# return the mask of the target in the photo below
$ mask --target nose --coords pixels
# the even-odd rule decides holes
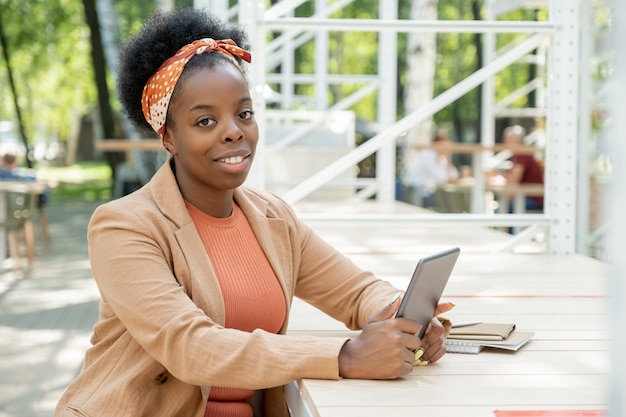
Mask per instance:
[[[226,142],[237,142],[243,139],[244,134],[242,129],[239,126],[236,120],[232,120],[228,122],[224,132],[223,141]]]

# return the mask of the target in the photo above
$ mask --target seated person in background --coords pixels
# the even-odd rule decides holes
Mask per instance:
[[[507,184],[544,184],[543,168],[533,155],[529,154],[514,154],[511,160],[512,166],[504,175]],[[516,146],[523,146],[526,134],[526,130],[521,125],[513,125],[504,129],[503,134],[503,143],[507,145]],[[527,211],[543,210],[544,197],[540,196],[527,196],[525,200],[525,207]],[[512,203],[509,207],[509,212],[513,212]]]
[[[12,153],[7,153],[2,156],[0,164],[0,180],[22,180],[26,178],[18,173],[17,168],[17,164],[18,160],[16,155]]]
[[[19,171],[17,167],[18,163],[18,159],[16,155],[12,153],[7,153],[2,156],[0,163],[0,180],[10,181],[11,180],[21,180],[36,181],[36,176],[32,173],[27,175]],[[48,226],[47,217],[45,211],[45,207],[49,197],[50,189],[47,185],[41,194],[37,194],[37,202],[36,206],[38,215],[42,242],[45,247],[49,246],[50,240],[48,230]]]
[[[459,173],[456,167],[452,163],[450,159],[449,150],[441,149],[423,149],[407,171],[402,181],[408,190],[408,201],[414,204],[427,208],[434,208],[436,205],[436,192],[438,186],[446,183],[455,182],[459,177]],[[442,128],[438,128],[433,135],[432,143],[450,143],[448,131]]]

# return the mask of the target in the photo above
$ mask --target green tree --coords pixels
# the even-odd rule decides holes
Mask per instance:
[[[479,46],[481,42],[480,35],[471,34],[465,33],[438,33],[437,38],[437,56],[434,95],[439,95],[476,71],[481,65],[480,60],[481,56]],[[454,137],[461,140],[467,127],[477,137],[476,130],[479,125],[480,111],[480,88],[471,91],[433,116],[436,125],[449,124],[453,126]],[[476,8],[481,6],[475,2],[468,2],[461,0],[439,0],[439,20],[476,20]]]
[[[0,24],[6,40],[6,49],[12,73],[16,98],[12,98],[10,94],[3,94],[0,100],[0,118],[16,121],[16,101],[21,111],[21,128],[23,139],[28,142],[49,138],[66,139],[69,135],[77,114],[85,113],[93,102],[95,91],[90,75],[91,69],[86,52],[87,46],[84,36],[84,25],[80,3],[75,1],[62,2],[58,0],[50,0],[34,2],[26,2],[18,0],[6,0],[0,3]],[[8,74],[6,70],[0,72],[0,86],[8,86]]]
[[[6,45],[1,54],[7,53],[9,60],[0,66],[0,89],[5,93],[0,96],[0,120],[11,120],[18,124],[16,102],[21,110],[21,131],[29,146],[40,140],[51,139],[64,142],[73,134],[80,117],[98,108],[98,91],[96,87],[89,27],[87,23],[84,2],[80,0],[43,0],[37,1],[5,0],[0,3],[0,24]],[[155,0],[139,0],[131,2],[117,0],[116,5],[119,15],[120,38],[124,39],[138,30],[142,23],[154,10]],[[119,107],[114,86],[115,74],[105,73],[98,81],[102,89],[106,85],[108,99],[104,99],[112,109],[111,116],[115,120]],[[15,98],[11,92],[7,63],[12,70],[13,85]],[[95,0],[84,0],[91,11],[95,10]],[[105,65],[104,61],[97,66]]]

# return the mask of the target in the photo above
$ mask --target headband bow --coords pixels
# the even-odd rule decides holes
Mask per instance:
[[[176,54],[165,61],[149,79],[144,88],[142,95],[142,108],[144,116],[153,129],[163,139],[167,112],[172,93],[187,63],[193,56],[208,52],[215,52],[220,53],[227,57],[239,67],[239,63],[235,57],[238,57],[249,63],[251,62],[251,53],[237,46],[232,39],[216,40],[209,38],[204,38],[183,46]]]

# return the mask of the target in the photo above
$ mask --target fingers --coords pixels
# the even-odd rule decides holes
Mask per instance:
[[[368,323],[371,323],[386,320],[394,317],[399,307],[401,298],[403,294],[400,290],[393,298],[388,305],[387,305],[380,311],[376,313],[369,318]]]
[[[445,343],[437,342],[436,344],[430,345],[426,348],[422,347],[415,352],[414,360],[412,363],[413,366],[426,366],[430,364],[434,363],[440,359],[445,355],[446,351],[445,347]]]
[[[388,320],[384,320],[367,324],[357,338],[345,343],[339,354],[339,372],[342,377],[349,378],[382,379],[392,379],[411,372],[414,359],[414,351],[421,346],[421,340],[415,335],[421,326],[411,320],[400,318],[395,318]]]
[[[445,302],[443,303],[439,303],[436,308],[434,314],[434,316],[436,316],[447,312],[451,310],[455,307],[455,304],[451,302]]]
[[[385,379],[392,379],[411,372],[414,365],[427,365],[438,360],[446,353],[444,328],[438,319],[433,318],[423,340],[416,337],[422,325],[408,319],[395,317],[403,293],[399,292],[383,309],[371,316],[363,330],[357,338],[346,343],[339,354],[339,374],[346,378]],[[454,307],[454,303],[440,303],[435,311],[435,315],[449,311]]]
[[[446,352],[446,342],[445,329],[439,320],[433,319],[431,322],[422,342],[419,350],[423,352],[419,356],[419,361],[414,361],[414,365],[427,365],[435,362],[441,358]]]

